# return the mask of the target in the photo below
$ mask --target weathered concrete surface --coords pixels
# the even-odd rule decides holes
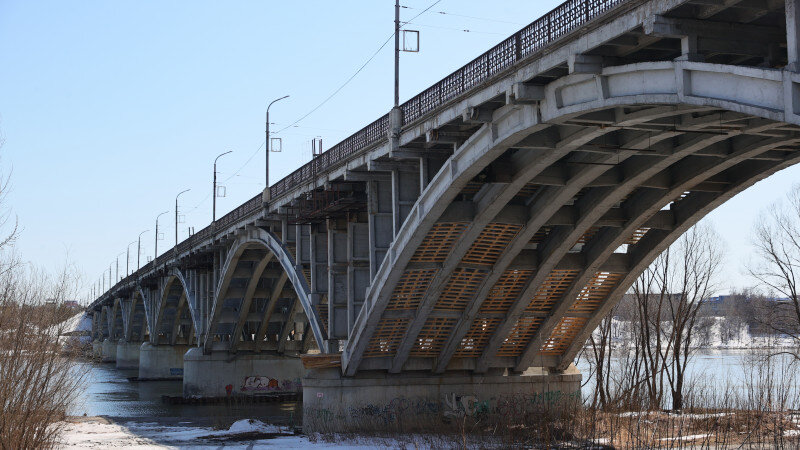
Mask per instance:
[[[101,362],[115,362],[116,358],[117,348],[117,342],[107,338],[102,342],[101,353]]]
[[[302,388],[301,380],[304,372],[300,359],[296,357],[279,357],[275,356],[246,354],[232,355],[221,352],[215,352],[209,355],[203,354],[201,348],[191,348],[184,357],[184,366],[183,391],[185,397],[218,397],[232,395],[256,395],[274,392],[300,392]]]
[[[102,342],[99,340],[94,340],[92,344],[92,354],[93,358],[101,358],[102,356]]]
[[[189,350],[189,346],[183,345],[165,346],[155,346],[148,342],[141,344],[139,362],[139,378],[148,380],[165,379],[183,379],[183,355]]]
[[[447,374],[434,376],[428,373],[394,375],[376,372],[362,373],[352,378],[340,377],[340,369],[309,370],[303,380],[303,427],[306,432],[382,429],[395,429],[412,430],[439,429],[451,423],[460,423],[465,417],[479,419],[485,423],[495,421],[511,424],[515,420],[523,420],[526,414],[535,414],[575,406],[580,400],[580,388],[581,374],[574,365],[562,374],[548,374],[541,369],[532,369],[519,376],[506,376],[499,374],[476,376]]]
[[[120,340],[116,349],[116,367],[119,369],[137,369],[139,366],[140,351],[141,343],[133,343]]]

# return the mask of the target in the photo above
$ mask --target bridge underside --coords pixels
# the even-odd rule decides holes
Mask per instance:
[[[485,124],[450,123],[465,138],[410,209],[367,296],[367,301],[343,356],[345,375],[367,370],[444,372],[466,370],[478,373],[507,369],[519,374],[532,366],[564,371],[603,316],[622,296],[645,267],[693,224],[729,198],[763,178],[800,160],[798,120],[790,100],[784,100],[784,85],[796,89],[796,76],[786,72],[687,62],[665,62],[607,68],[594,74],[572,74],[547,85],[536,102],[507,104],[495,110]],[[396,153],[401,154],[424,142],[410,142]]]

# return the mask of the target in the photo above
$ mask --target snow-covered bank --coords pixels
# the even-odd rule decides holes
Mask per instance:
[[[713,316],[699,319],[700,324],[695,334],[693,347],[701,349],[712,349],[727,350],[793,348],[799,343],[794,338],[787,336],[767,336],[751,334],[750,329],[746,323],[724,317]],[[633,334],[635,329],[633,322],[612,318],[611,342],[614,347],[623,347],[635,341]],[[669,324],[665,324],[664,329],[666,333],[670,330]],[[599,330],[595,330],[595,337],[599,338]]]
[[[80,417],[69,420],[62,436],[60,449],[101,449],[114,448],[137,449],[187,449],[224,448],[229,449],[270,448],[293,449],[316,448],[339,449],[388,448],[406,448],[406,445],[394,439],[349,437],[337,443],[326,442],[321,439],[299,435],[289,428],[266,424],[256,420],[240,420],[231,425],[228,430],[217,430],[205,427],[183,426],[167,426],[153,422],[130,422],[116,423],[102,417]],[[410,444],[407,448],[417,448],[414,444]]]

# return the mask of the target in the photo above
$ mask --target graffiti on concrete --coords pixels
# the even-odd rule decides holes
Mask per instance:
[[[476,397],[469,395],[458,395],[453,392],[450,396],[445,394],[443,416],[447,418],[451,418],[476,417],[489,412],[489,401],[479,401]]]
[[[244,381],[240,391],[296,391],[302,388],[302,384],[299,378],[292,380],[280,380],[265,376],[249,376],[244,378]]]

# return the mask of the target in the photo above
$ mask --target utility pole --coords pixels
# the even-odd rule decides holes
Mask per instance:
[[[158,244],[157,246],[159,236],[158,229],[158,221],[161,216],[168,213],[170,211],[165,211],[157,215],[157,217],[155,227],[155,251],[153,259],[155,265],[155,261],[158,256]]]
[[[177,248],[178,242],[178,216],[179,218],[178,211],[178,197],[182,194],[186,192],[190,191],[190,189],[187,189],[177,194],[175,202],[175,245]]]
[[[216,212],[217,182],[216,184],[217,176],[217,172],[216,168],[217,164],[217,160],[222,156],[226,154],[233,152],[231,150],[226,152],[222,153],[216,157],[214,161],[213,172],[213,181],[212,204],[212,227],[216,226],[215,225],[216,217]]]
[[[396,109],[399,105],[399,69],[400,47],[400,7],[399,0],[396,0],[395,11],[395,54],[394,77],[394,106]]]
[[[112,278],[112,265],[110,262],[109,269],[109,290],[113,287]]]
[[[287,95],[271,101],[267,107],[266,114],[266,149],[265,172],[265,189],[269,189],[270,186],[269,181],[269,168],[270,146],[270,127],[269,110],[272,105],[273,104],[278,101],[290,97]]]
[[[137,255],[137,270],[141,269],[140,268],[140,264],[141,246],[141,240],[142,234],[143,234],[148,231],[149,231],[149,229],[140,233],[138,238]]]

